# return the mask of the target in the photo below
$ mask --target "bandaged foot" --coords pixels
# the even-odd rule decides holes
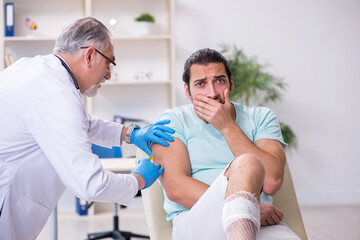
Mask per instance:
[[[227,239],[234,240],[255,240],[260,227],[260,207],[258,202],[255,196],[248,192],[244,191],[240,191],[231,195],[226,198],[224,203],[222,215],[222,220],[223,228],[226,233]]]

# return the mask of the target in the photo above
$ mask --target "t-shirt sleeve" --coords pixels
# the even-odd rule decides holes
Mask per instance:
[[[166,119],[170,120],[170,123],[165,126],[167,126],[171,128],[176,132],[172,134],[170,134],[170,135],[175,138],[177,138],[180,140],[187,146],[187,143],[185,139],[184,132],[184,124],[183,126],[184,120],[182,119],[182,115],[178,113],[175,109],[172,109],[165,111],[158,116],[157,121],[163,120],[167,120]]]
[[[253,117],[256,125],[256,129],[255,140],[256,141],[260,139],[271,139],[279,141],[285,148],[287,145],[283,139],[279,122],[274,112],[267,108],[263,107],[259,107],[255,109]]]

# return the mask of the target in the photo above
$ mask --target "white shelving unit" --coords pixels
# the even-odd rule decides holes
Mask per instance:
[[[52,53],[55,42],[64,27],[77,19],[87,16],[95,17],[110,29],[112,35],[117,66],[113,70],[112,79],[103,84],[96,97],[92,98],[84,98],[87,110],[91,114],[107,119],[112,120],[114,115],[120,115],[126,117],[142,119],[149,123],[155,121],[158,114],[168,108],[175,106],[175,81],[174,76],[175,56],[174,33],[174,0],[37,0],[1,0],[0,8],[3,17],[5,2],[13,2],[15,10],[15,33],[13,37],[4,37],[4,17],[0,18],[0,70],[5,68],[4,54],[11,54],[15,61],[22,57],[32,57],[40,54],[44,55]],[[137,29],[137,25],[134,19],[144,12],[148,12],[154,16],[156,22],[153,27],[151,35],[139,36]],[[29,31],[26,27],[25,20],[27,16],[38,25],[32,37],[28,37]],[[112,17],[117,20],[116,26],[110,26],[109,21]],[[143,76],[152,76],[147,78]]]
[[[143,119],[148,122],[153,122],[158,114],[162,111],[175,105],[174,62],[175,62],[173,32],[174,22],[174,0],[85,0],[86,16],[93,16],[103,22],[112,32],[117,66],[113,69],[112,79],[102,86],[101,90],[95,98],[87,98],[87,111],[107,119],[111,119],[114,113],[127,117]],[[139,14],[147,12],[155,17],[156,23],[153,27],[153,34],[146,36],[138,36],[137,30],[138,26],[134,20]],[[115,26],[109,26],[109,19],[114,18],[118,21]],[[151,79],[144,78],[145,73],[150,73]]]
[[[92,16],[103,22],[112,32],[116,59],[118,66],[114,68],[112,79],[104,84],[97,97],[85,99],[88,112],[110,120],[114,114],[119,114],[127,117],[140,118],[150,122],[154,121],[158,113],[167,108],[175,106],[174,61],[174,39],[173,35],[174,19],[174,0],[65,0],[61,1],[51,0],[15,0],[11,1],[1,0],[0,12],[4,13],[4,2],[14,2],[15,8],[15,37],[4,37],[4,27],[0,30],[0,57],[0,69],[4,69],[4,54],[11,54],[15,61],[22,57],[32,57],[39,54],[48,54],[52,52],[56,38],[65,26],[77,19],[86,16]],[[151,35],[141,36],[137,35],[137,26],[134,18],[144,12],[148,12],[154,16],[156,21]],[[34,37],[28,37],[29,31],[24,23],[27,16],[37,24],[38,29],[34,31]],[[118,23],[114,26],[109,26],[109,18],[115,18]],[[0,24],[4,26],[4,19],[0,18]],[[146,79],[146,74],[152,78]]]

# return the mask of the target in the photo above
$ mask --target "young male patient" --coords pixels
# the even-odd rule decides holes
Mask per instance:
[[[152,151],[157,153],[153,163],[160,163],[164,168],[164,172],[160,179],[165,192],[165,200],[164,207],[167,213],[167,219],[173,221],[173,239],[189,240],[256,239],[300,239],[284,224],[280,223],[283,216],[280,210],[271,205],[272,199],[271,195],[276,193],[282,185],[286,160],[283,146],[285,146],[277,118],[271,110],[261,107],[250,107],[240,104],[230,102],[229,95],[234,88],[232,75],[226,58],[216,51],[211,49],[202,49],[192,54],[185,63],[183,77],[185,93],[192,103],[187,105],[168,110],[159,115],[159,119],[171,119],[169,126],[175,130],[174,141],[166,148],[156,144],[152,144]]]

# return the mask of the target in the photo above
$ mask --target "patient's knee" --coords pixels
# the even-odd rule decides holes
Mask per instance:
[[[225,172],[225,176],[229,177],[232,174],[240,174],[244,172],[254,174],[261,176],[264,176],[265,172],[264,167],[261,161],[257,156],[257,155],[249,153],[247,153],[239,156],[232,161],[229,167]]]

